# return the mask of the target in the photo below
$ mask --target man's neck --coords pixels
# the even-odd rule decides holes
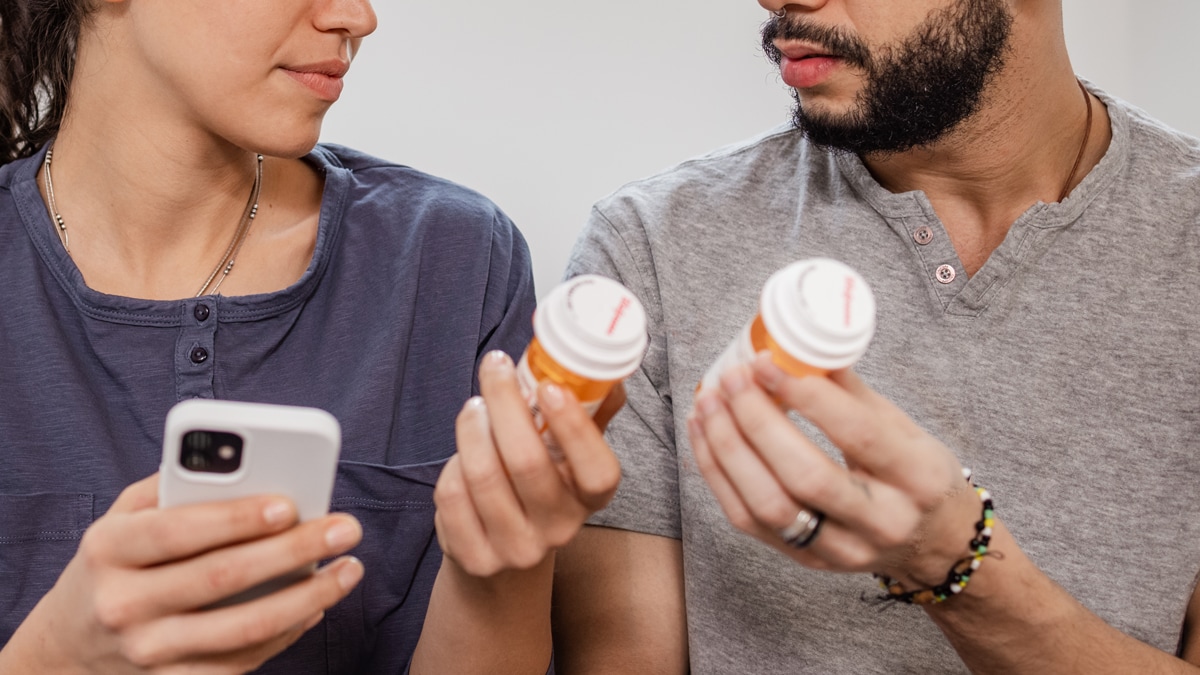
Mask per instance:
[[[924,191],[945,227],[968,274],[973,275],[1002,242],[1012,224],[1036,202],[1057,203],[1064,189],[1073,190],[1102,158],[1112,137],[1106,106],[1089,94],[1093,114],[1088,140],[1077,169],[1071,174],[1085,136],[1087,105],[1064,52],[1050,62],[1038,63],[1020,57],[1021,47],[1014,45],[1008,66],[991,81],[978,112],[939,142],[898,154],[865,157],[863,161],[880,184],[892,192]]]

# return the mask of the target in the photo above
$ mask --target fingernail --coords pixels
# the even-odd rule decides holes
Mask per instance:
[[[270,525],[275,526],[280,525],[291,520],[293,516],[293,510],[291,504],[284,500],[272,500],[263,508],[263,516],[265,521]]]
[[[486,410],[486,405],[485,400],[480,396],[474,396],[468,399],[464,405],[464,410]]]
[[[339,551],[348,549],[357,543],[361,535],[361,529],[356,521],[340,518],[337,522],[328,528],[325,534],[325,540],[330,549]]]
[[[315,616],[309,619],[309,620],[304,626],[302,630],[307,631],[311,629],[320,623],[323,619],[325,615],[325,612],[320,612]]]
[[[494,350],[486,356],[487,363],[499,372],[505,372],[510,371],[513,367],[513,363],[510,357],[504,352],[500,350]]]
[[[702,436],[703,430],[699,420],[694,416],[689,416],[687,420],[687,429],[690,436],[694,439]]]
[[[741,366],[722,375],[721,380],[721,385],[724,392],[731,396],[738,394],[746,388],[747,384],[747,380]]]
[[[542,388],[542,403],[544,408],[556,411],[563,408],[565,402],[562,389],[559,385],[552,383],[547,383]]]
[[[364,568],[361,562],[356,558],[352,557],[345,562],[337,572],[337,580],[343,591],[349,591],[355,587],[363,577]]]

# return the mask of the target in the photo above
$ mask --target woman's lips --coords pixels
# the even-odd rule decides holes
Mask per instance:
[[[836,70],[843,65],[843,60],[837,57],[819,54],[813,54],[796,58],[784,55],[781,61],[781,77],[788,86],[798,89],[805,89],[815,87],[827,81]]]
[[[319,98],[328,102],[336,102],[340,96],[344,86],[343,77],[331,75],[320,72],[291,70],[284,67],[284,72],[295,80],[309,89]]]

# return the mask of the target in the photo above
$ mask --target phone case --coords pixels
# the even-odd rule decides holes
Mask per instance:
[[[254,403],[194,399],[179,403],[172,408],[166,419],[163,451],[160,469],[159,504],[161,508],[265,494],[284,495],[295,503],[301,522],[328,514],[340,448],[340,425],[332,415],[319,409]],[[207,473],[189,470],[181,462],[184,435],[192,431],[235,433],[243,439],[240,467],[230,473]],[[276,591],[310,575],[316,566],[310,565],[216,603],[210,607],[221,607],[248,601]]]
[[[160,479],[160,508],[264,494],[277,494],[289,497],[295,502],[301,522],[320,517],[328,512],[340,447],[340,425],[332,415],[320,409],[244,402],[193,399],[179,403],[171,409],[166,420]],[[240,468],[229,474],[202,473],[187,469],[180,462],[183,435],[192,430],[228,432],[240,435],[244,440]]]

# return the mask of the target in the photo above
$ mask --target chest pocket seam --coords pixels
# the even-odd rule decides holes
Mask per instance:
[[[39,493],[35,494],[0,494],[0,545],[38,542],[43,541],[64,541],[79,540],[94,520],[94,495],[89,493]]]

